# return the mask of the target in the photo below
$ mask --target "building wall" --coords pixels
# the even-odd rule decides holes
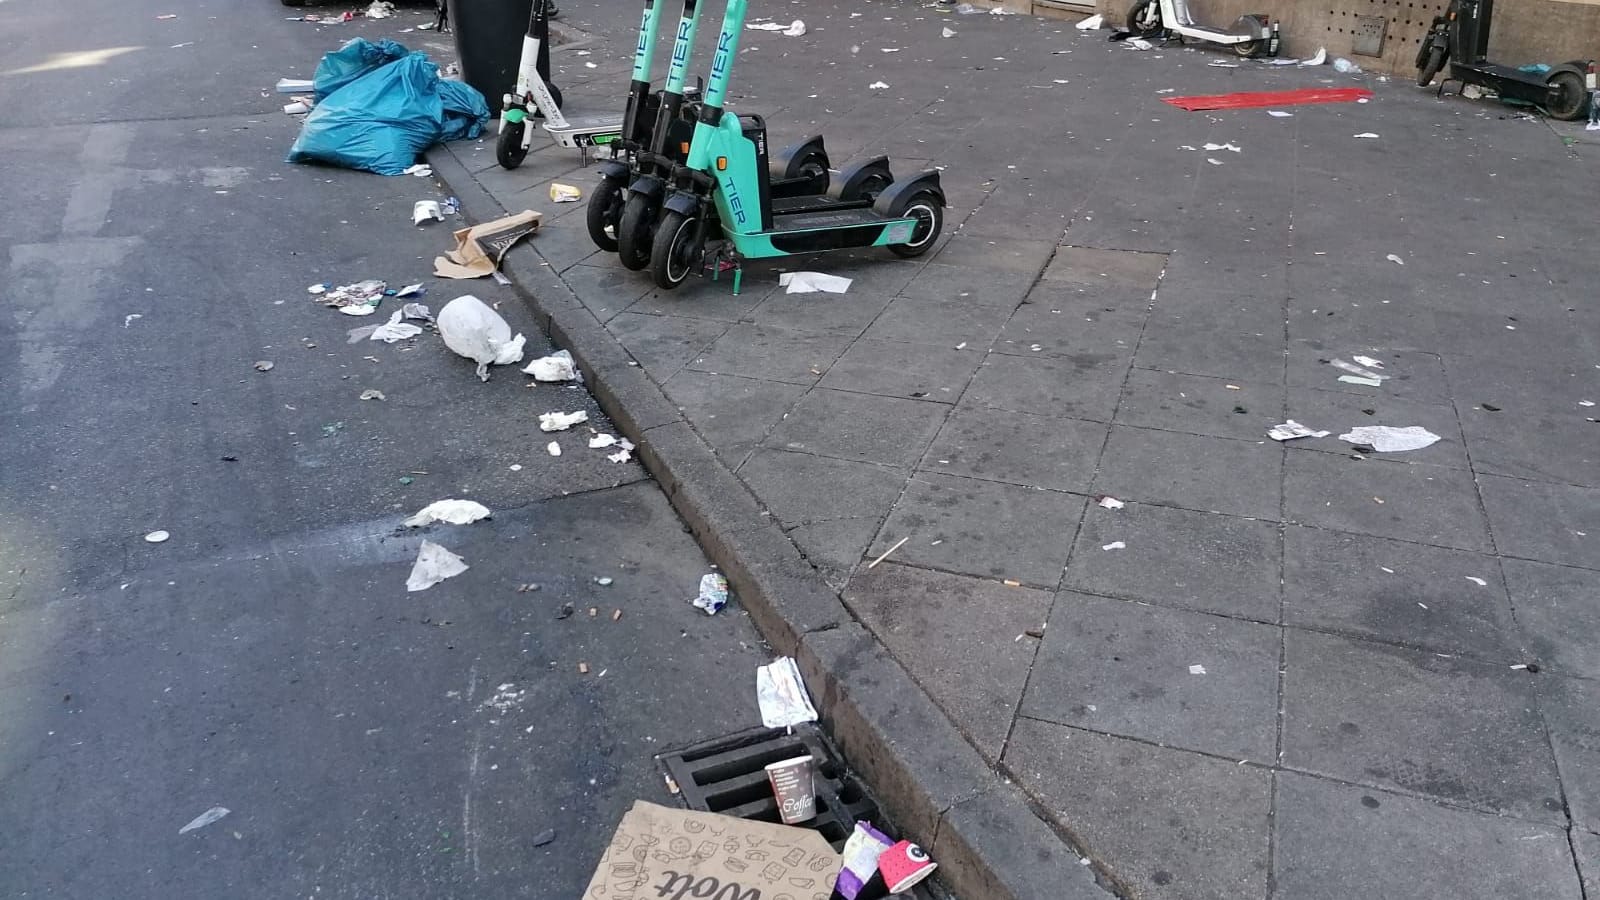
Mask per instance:
[[[1282,23],[1283,56],[1308,56],[1325,46],[1330,56],[1346,56],[1365,69],[1407,75],[1415,72],[1415,54],[1434,17],[1445,12],[1449,0],[1189,0],[1195,21],[1223,28],[1245,13],[1265,14]],[[1498,0],[1495,7],[1490,49],[1493,61],[1514,65],[1538,62],[1553,64],[1574,60],[1600,59],[1600,0]],[[1355,54],[1352,47],[1361,25],[1369,26],[1381,18],[1385,30],[1380,57]],[[1056,0],[1048,5],[1027,0],[989,0],[976,5],[997,5],[1044,15],[1061,15],[1063,4]],[[1122,25],[1133,0],[1094,0],[1095,6],[1112,24]]]

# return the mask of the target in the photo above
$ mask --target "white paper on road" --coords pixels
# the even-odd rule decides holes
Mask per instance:
[[[1352,358],[1354,362],[1362,366],[1368,367],[1370,369],[1379,369],[1383,368],[1383,362],[1369,356],[1355,355]]]
[[[394,312],[387,323],[373,327],[368,339],[392,343],[422,334],[422,327],[403,323],[404,311],[400,310]]]
[[[817,713],[809,697],[794,659],[786,656],[779,658],[769,665],[758,667],[756,675],[756,687],[763,724],[769,728],[783,728],[818,719]]]
[[[1104,25],[1104,16],[1100,14],[1095,14],[1081,21],[1075,26],[1078,30],[1087,31],[1099,29]]]
[[[1230,143],[1206,143],[1203,148],[1207,151],[1211,151],[1226,150],[1237,153],[1242,152],[1242,148]]]
[[[230,813],[230,809],[220,806],[216,806],[207,810],[179,829],[180,835],[203,828],[221,819]]]
[[[572,412],[554,412],[539,414],[540,430],[547,432],[563,431],[574,425],[588,421],[587,412],[581,410]]]
[[[425,590],[438,583],[466,571],[469,567],[462,558],[438,544],[424,540],[407,581],[407,592],[413,592]]]
[[[1380,383],[1388,377],[1383,374],[1341,359],[1335,358],[1328,363],[1335,368],[1361,378],[1374,380]]]
[[[1279,110],[1269,110],[1268,115],[1272,117],[1279,118],[1293,117],[1293,113]]]
[[[405,526],[418,527],[437,522],[460,525],[468,524],[490,516],[491,512],[486,506],[471,500],[446,499],[433,502],[424,507],[415,514],[404,521]]]
[[[1403,452],[1425,448],[1440,440],[1439,436],[1420,426],[1395,427],[1391,426],[1362,426],[1353,428],[1348,432],[1339,436],[1340,440],[1354,444],[1371,446],[1378,452]]]
[[[1382,387],[1382,381],[1375,378],[1353,375],[1342,375],[1337,380],[1344,383],[1375,387]]]
[[[1314,430],[1289,418],[1283,423],[1270,429],[1267,435],[1272,439],[1279,442],[1306,437],[1326,437],[1331,433],[1326,430]]]
[[[438,201],[432,200],[421,200],[414,203],[412,219],[414,225],[420,225],[426,221],[432,220],[443,221],[444,215]]]
[[[844,293],[849,289],[853,279],[809,271],[781,273],[779,285],[787,288],[786,293],[811,293],[815,292]]]
[[[1299,62],[1303,66],[1319,66],[1325,64],[1327,57],[1327,53],[1325,47],[1319,47],[1318,51],[1311,57]]]

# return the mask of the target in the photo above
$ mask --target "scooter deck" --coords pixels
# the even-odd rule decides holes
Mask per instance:
[[[622,115],[607,113],[576,114],[562,110],[567,123],[565,128],[559,128],[550,124],[545,125],[546,130],[554,134],[562,134],[584,132],[620,131],[623,123]]]

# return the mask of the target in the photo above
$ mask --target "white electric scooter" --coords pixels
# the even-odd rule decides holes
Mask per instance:
[[[1127,19],[1127,29],[1135,35],[1148,37],[1164,31],[1181,42],[1186,38],[1230,46],[1239,57],[1277,56],[1280,44],[1279,25],[1267,16],[1249,14],[1240,16],[1229,30],[1223,30],[1196,23],[1188,8],[1187,0],[1135,0]]]
[[[514,169],[522,163],[530,149],[533,135],[527,119],[535,116],[544,118],[544,128],[561,147],[578,150],[585,166],[589,161],[592,148],[606,145],[618,139],[622,133],[623,117],[622,113],[567,114],[562,111],[559,90],[549,83],[549,31],[546,0],[535,0],[527,33],[524,38],[515,92],[504,95],[496,148],[497,161],[505,168]],[[653,32],[654,21],[647,17],[646,25]]]

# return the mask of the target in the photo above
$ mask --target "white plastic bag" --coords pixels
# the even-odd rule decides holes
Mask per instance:
[[[476,371],[482,381],[489,379],[488,365],[507,365],[521,362],[525,337],[520,333],[513,337],[509,326],[503,318],[491,308],[473,295],[463,295],[447,303],[437,315],[436,325],[445,344],[453,351],[478,363]]]
[[[574,361],[569,351],[561,350],[549,356],[539,358],[534,360],[522,370],[526,374],[532,375],[538,382],[563,382],[577,380],[578,376]]]

